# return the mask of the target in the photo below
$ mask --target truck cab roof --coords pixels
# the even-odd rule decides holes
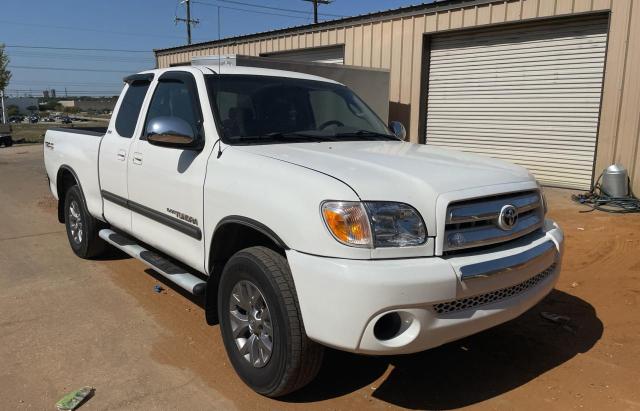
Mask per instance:
[[[299,72],[271,69],[266,68],[242,66],[228,65],[197,65],[193,66],[181,66],[162,69],[157,69],[145,71],[139,74],[153,73],[154,74],[161,74],[168,71],[193,71],[190,69],[195,69],[199,70],[205,74],[234,75],[244,75],[265,76],[291,78],[306,80],[320,81],[330,83],[341,84],[333,80],[322,77]]]

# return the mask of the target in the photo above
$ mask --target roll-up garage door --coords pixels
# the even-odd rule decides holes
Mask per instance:
[[[296,50],[265,54],[261,55],[264,57],[268,57],[284,59],[292,61],[309,62],[323,63],[344,64],[344,46],[331,46],[329,47],[320,47]]]
[[[543,183],[574,188],[588,189],[591,183],[596,144],[608,25],[606,17],[566,19],[506,28],[445,35],[433,37],[430,56],[426,132],[426,143],[503,159],[525,166]]]

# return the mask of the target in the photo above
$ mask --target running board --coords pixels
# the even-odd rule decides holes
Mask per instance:
[[[187,291],[195,295],[203,295],[206,288],[206,282],[199,278],[189,273],[183,268],[170,261],[165,257],[153,251],[148,250],[137,243],[133,240],[110,229],[101,229],[98,235],[105,241],[129,255],[139,260],[153,269],[169,280]]]

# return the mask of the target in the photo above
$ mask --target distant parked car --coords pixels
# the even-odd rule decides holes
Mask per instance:
[[[68,117],[63,117],[61,120],[62,124],[71,124],[72,122],[72,120]]]
[[[39,119],[37,116],[30,116],[29,119],[29,123],[33,124],[38,123]]]
[[[13,143],[11,136],[12,129],[10,124],[0,124],[0,146],[10,147]]]
[[[24,116],[16,115],[18,116],[13,116],[9,117],[9,123],[20,123],[24,121]]]

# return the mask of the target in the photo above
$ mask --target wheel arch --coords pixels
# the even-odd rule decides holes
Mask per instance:
[[[206,291],[205,302],[205,315],[208,324],[216,324],[218,320],[217,313],[217,293],[219,281],[226,262],[238,251],[253,246],[265,246],[283,255],[289,248],[285,242],[272,229],[256,220],[244,216],[233,215],[222,218],[215,227],[212,237],[207,268],[209,275]]]
[[[58,221],[63,224],[65,220],[64,209],[65,199],[68,189],[74,185],[77,185],[84,199],[84,193],[79,179],[73,168],[67,165],[61,165],[58,170],[56,177],[56,188],[58,196]]]

